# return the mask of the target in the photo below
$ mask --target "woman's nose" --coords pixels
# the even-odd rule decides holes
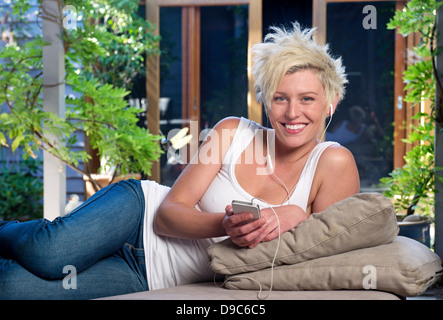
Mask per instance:
[[[298,105],[296,101],[290,101],[290,103],[289,103],[286,111],[286,115],[288,119],[294,119],[300,116],[301,109],[299,105]]]

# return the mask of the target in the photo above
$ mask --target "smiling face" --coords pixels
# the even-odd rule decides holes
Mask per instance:
[[[292,73],[286,74],[283,78],[272,98],[271,107],[268,116],[272,126],[275,130],[277,141],[283,146],[294,148],[312,144],[313,147],[317,142],[318,135],[323,126],[327,113],[326,101],[323,86],[317,75],[317,71],[313,69],[302,69]]]

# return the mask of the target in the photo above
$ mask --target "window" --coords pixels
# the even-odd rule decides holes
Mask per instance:
[[[162,54],[159,59],[150,58],[147,75],[148,127],[152,133],[161,133],[167,137],[171,137],[181,128],[188,127],[194,138],[199,137],[195,141],[202,140],[205,130],[212,127],[222,118],[231,115],[248,117],[260,123],[262,119],[262,107],[255,102],[253,91],[253,81],[248,73],[250,61],[247,53],[250,46],[262,41],[261,20],[261,1],[240,0],[236,1],[215,0],[211,1],[186,1],[160,0],[146,2],[147,19],[159,25],[159,32],[162,38],[161,45]],[[171,185],[183,168],[180,162],[186,163],[197,149],[191,142],[184,157],[180,152],[165,154],[154,170],[151,178],[167,185]]]
[[[402,3],[397,1],[362,1],[313,0],[313,25],[318,27],[319,31],[316,40],[321,43],[330,42],[332,53],[343,58],[349,82],[344,100],[340,104],[327,131],[326,139],[339,141],[353,152],[360,174],[362,192],[376,189],[380,178],[388,175],[394,167],[401,166],[404,153],[404,144],[401,140],[405,135],[406,104],[402,101],[403,89],[402,73],[404,69],[405,59],[404,39],[397,37],[395,30],[388,30],[386,25]]]

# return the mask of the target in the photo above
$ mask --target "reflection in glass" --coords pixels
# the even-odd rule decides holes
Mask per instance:
[[[393,148],[392,141],[393,137],[394,73],[395,31],[386,29],[386,24],[393,15],[395,10],[395,2],[356,2],[352,3],[331,3],[327,5],[327,40],[334,55],[342,56],[349,82],[347,86],[345,98],[339,105],[326,134],[326,140],[338,141],[352,151],[356,160],[360,175],[362,191],[373,189],[379,182],[380,178],[386,176],[392,170]],[[368,5],[373,6],[376,20],[376,24],[366,19],[368,12],[363,9]]]

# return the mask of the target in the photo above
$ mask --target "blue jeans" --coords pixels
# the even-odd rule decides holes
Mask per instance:
[[[68,215],[56,218],[53,222],[43,219],[24,222],[0,222],[0,299],[88,299],[148,290],[143,244],[144,196],[139,180],[128,180],[113,184],[99,191],[78,208]]]

